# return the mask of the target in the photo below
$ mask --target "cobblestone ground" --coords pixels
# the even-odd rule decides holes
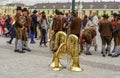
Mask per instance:
[[[61,63],[67,67],[66,69],[62,69],[61,71],[54,71],[48,66],[50,63],[52,59],[52,53],[49,49],[49,47],[39,47],[39,41],[36,40],[36,44],[29,44],[29,45],[32,50],[32,52],[27,52],[23,54],[15,53],[14,50],[14,42],[13,40],[13,44],[10,45],[5,42],[10,39],[8,38],[4,38],[0,37],[0,78],[120,78],[120,57],[116,58],[106,57],[104,59],[100,53],[100,46],[97,47],[99,47],[97,52],[94,51],[93,48],[91,48],[92,56],[87,56],[84,54],[83,53],[80,57],[80,64],[82,69],[83,67],[84,71],[80,72],[74,72],[68,71],[69,66],[70,66],[67,62],[66,58],[61,59]],[[99,41],[98,43],[100,43]]]

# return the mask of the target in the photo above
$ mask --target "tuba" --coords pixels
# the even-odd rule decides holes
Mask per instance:
[[[60,30],[57,34],[56,32],[55,39],[54,47],[56,50],[53,55],[53,59],[51,64],[49,65],[54,68],[52,69],[56,71],[57,71],[61,70],[62,64],[60,62],[60,58],[66,55],[67,55],[69,60],[73,60],[73,63],[71,67],[70,68],[71,71],[82,71],[81,67],[80,69],[79,60],[78,45],[78,37],[74,35],[72,35],[72,34],[68,36],[68,39],[66,34],[67,33],[65,33],[61,31]]]
[[[53,59],[51,64],[48,66],[55,68],[52,70],[60,70],[60,69],[62,66],[62,64],[61,64],[59,59],[60,55],[63,55],[63,57],[66,52],[66,43],[65,45],[67,38],[67,37],[66,33],[65,33],[61,31],[57,32],[59,33],[56,33],[55,37],[54,48],[56,50],[53,55]],[[60,53],[62,54],[59,54]]]
[[[79,46],[77,45],[79,45],[78,41],[78,37],[76,35],[72,34],[71,33],[68,37],[67,42],[67,51],[68,59],[73,60],[73,63],[71,67],[70,68],[71,71],[82,71],[81,67],[80,69],[79,60]]]

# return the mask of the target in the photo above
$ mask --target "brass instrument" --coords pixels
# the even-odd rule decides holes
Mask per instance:
[[[67,54],[69,59],[74,61],[73,62],[73,63],[71,67],[70,68],[71,71],[82,71],[82,70],[79,65],[79,46],[77,45],[79,45],[78,41],[78,37],[75,35],[72,34],[68,36],[67,43],[67,51],[68,53]]]
[[[54,51],[52,63],[49,65],[54,68],[52,69],[57,71],[60,70],[61,70],[62,64],[60,62],[60,57],[64,56],[66,53],[70,60],[73,60],[73,63],[71,67],[70,68],[71,71],[82,71],[82,70],[79,65],[79,60],[78,45],[78,37],[72,34],[68,36],[68,40],[67,37],[66,33],[65,33],[61,31],[57,33],[56,32],[55,39],[54,48],[58,50],[55,52]]]
[[[52,63],[48,66],[53,67],[54,67],[54,70],[60,70],[61,65],[62,66],[59,60],[58,53],[58,52],[61,53],[58,51],[61,51],[59,45],[62,46],[62,43],[66,43],[67,36],[66,33],[65,33],[61,31],[58,32],[58,34],[57,32],[55,36],[54,49],[58,50],[55,52],[54,51]],[[59,61],[59,63],[56,67],[56,62],[54,61]],[[63,49],[61,49],[64,51],[67,51]]]

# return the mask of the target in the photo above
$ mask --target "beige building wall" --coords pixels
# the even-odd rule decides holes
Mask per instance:
[[[100,16],[104,14],[105,13],[106,13],[110,15],[115,12],[118,13],[120,13],[120,9],[83,9],[82,12],[83,16],[84,14],[90,16],[92,15],[92,12],[98,12],[99,17]],[[15,15],[16,13],[16,6],[0,6],[0,14],[5,15],[3,14],[7,15],[7,14],[11,15]],[[45,11],[47,16],[50,17],[50,16],[54,16],[55,15],[55,11],[54,13],[55,9],[37,9],[39,13],[40,12]],[[58,9],[64,13],[66,13],[70,12],[70,9]],[[30,9],[30,12],[34,11],[32,10],[34,9]],[[28,7],[27,6],[27,8],[28,8]]]

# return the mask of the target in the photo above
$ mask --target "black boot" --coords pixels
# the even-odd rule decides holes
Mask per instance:
[[[19,50],[17,49],[15,49],[14,52],[19,52]]]
[[[25,53],[25,51],[23,50],[21,51],[17,52],[19,53]]]
[[[11,44],[11,42],[9,41],[6,42],[9,44]]]
[[[92,55],[92,53],[90,52],[88,52],[84,54],[88,55]]]

